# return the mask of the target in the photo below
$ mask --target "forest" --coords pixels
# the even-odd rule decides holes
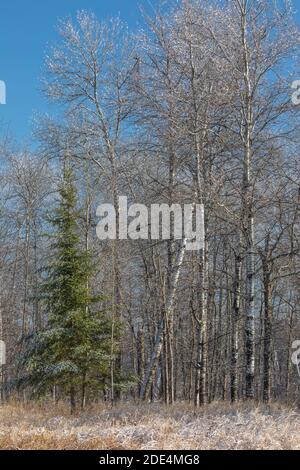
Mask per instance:
[[[34,118],[34,145],[19,145],[2,125],[0,148],[1,187],[0,192],[0,338],[6,349],[6,361],[0,365],[1,402],[33,403],[50,402],[59,407],[64,402],[73,414],[92,406],[116,407],[123,402],[143,408],[158,403],[172,406],[177,403],[200,409],[217,403],[276,403],[293,407],[300,406],[300,157],[300,31],[295,16],[295,4],[288,1],[258,0],[207,1],[185,0],[164,2],[152,13],[141,12],[140,25],[133,31],[118,17],[106,21],[87,10],[58,23],[57,42],[47,48],[40,91],[49,101],[49,113]],[[186,238],[148,239],[138,236],[127,240],[119,238],[120,197],[126,197],[129,205],[200,205],[203,209],[203,243],[199,250],[186,250]],[[113,204],[117,222],[115,237],[100,240],[97,234],[99,204]],[[174,228],[174,212],[170,210],[170,226]]]

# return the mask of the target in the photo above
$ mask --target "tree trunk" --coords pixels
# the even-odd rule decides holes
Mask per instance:
[[[244,149],[244,169],[243,192],[243,219],[245,242],[246,275],[245,322],[245,350],[246,362],[245,373],[246,391],[245,389],[246,399],[254,399],[254,372],[255,366],[254,343],[254,239],[254,229],[253,206],[251,169],[252,153],[253,117],[253,101],[249,62],[250,64],[247,36],[248,29],[247,20],[248,3],[244,0],[240,3],[241,12],[243,61],[244,95],[242,104],[244,120],[241,126],[241,132]]]
[[[234,298],[233,299],[232,325],[231,330],[231,367],[230,388],[230,392],[231,402],[235,402],[237,398],[238,390],[237,366],[238,360],[238,323],[240,311],[241,280],[241,273],[242,261],[240,255],[237,255],[235,259],[235,275],[233,289]]]
[[[76,400],[75,387],[73,386],[71,386],[70,393],[70,407],[71,415],[75,413],[76,409]]]
[[[263,402],[268,403],[270,399],[270,359],[271,347],[272,325],[272,308],[271,304],[272,288],[270,276],[270,269],[269,264],[266,259],[263,263],[264,295],[264,328],[263,351]]]

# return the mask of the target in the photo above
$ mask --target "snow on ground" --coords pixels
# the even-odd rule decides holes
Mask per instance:
[[[113,409],[105,408],[100,404],[72,418],[61,404],[56,409],[43,405],[37,406],[9,404],[0,406],[0,449],[95,449],[104,450],[109,449],[176,450],[188,449],[198,450],[221,449],[295,449],[300,450],[300,413],[275,404],[268,407],[253,407],[249,404],[239,404],[234,406],[224,403],[216,403],[195,411],[191,405],[179,404],[171,408],[159,404],[136,406],[131,404],[121,405]]]

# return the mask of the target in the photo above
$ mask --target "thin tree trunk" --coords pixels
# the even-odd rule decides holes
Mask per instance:
[[[238,362],[238,322],[240,314],[240,307],[241,285],[241,273],[242,261],[240,255],[235,256],[235,275],[233,289],[234,296],[233,301],[232,323],[231,336],[231,369],[230,388],[230,392],[231,402],[235,402],[237,398],[238,386],[237,366]]]
[[[140,396],[141,390],[141,386],[144,374],[145,366],[145,347],[144,334],[143,330],[139,329],[137,333],[137,373],[139,382],[138,385],[138,396]]]
[[[270,360],[271,348],[272,326],[272,309],[271,304],[272,288],[270,276],[270,269],[269,264],[265,258],[263,263],[264,293],[264,329],[263,352],[263,401],[268,403],[270,399]]]
[[[76,400],[75,387],[73,386],[71,386],[70,393],[70,408],[71,414],[74,414],[76,410]]]
[[[81,399],[81,409],[84,410],[86,403],[86,373],[84,373],[82,378],[82,382]]]

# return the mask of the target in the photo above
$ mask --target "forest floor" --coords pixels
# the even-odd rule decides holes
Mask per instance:
[[[141,406],[125,404],[110,409],[100,406],[95,407],[71,417],[62,405],[54,409],[45,405],[34,406],[14,404],[0,405],[0,449],[73,449],[122,450],[137,449],[148,450],[157,449],[168,450],[253,449],[300,450],[300,412],[275,404],[267,407],[259,406],[254,408],[245,403],[234,406],[224,403],[215,403],[196,411],[190,405],[180,404],[170,407],[157,404]]]

